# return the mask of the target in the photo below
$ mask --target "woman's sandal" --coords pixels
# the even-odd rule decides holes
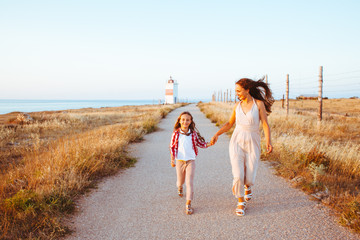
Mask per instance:
[[[244,198],[246,202],[250,201],[252,198],[252,193],[251,188],[250,186],[246,186],[245,184],[245,194]]]
[[[181,197],[183,197],[183,189],[184,188],[180,187],[178,189],[178,195]]]
[[[193,214],[194,210],[191,206],[192,205],[186,205],[186,214],[189,215]]]
[[[236,214],[238,216],[244,216],[245,214],[246,202],[239,202],[237,203]]]

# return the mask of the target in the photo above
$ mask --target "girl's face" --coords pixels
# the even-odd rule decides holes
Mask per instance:
[[[191,121],[191,116],[187,114],[183,114],[180,118],[180,124],[182,129],[188,129],[190,124],[191,124],[192,120]]]
[[[248,98],[249,94],[249,90],[246,90],[238,84],[235,85],[235,90],[236,94],[240,101],[242,101]]]

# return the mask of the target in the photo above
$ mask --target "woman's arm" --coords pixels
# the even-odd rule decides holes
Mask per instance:
[[[264,103],[260,100],[256,100],[258,108],[259,108],[259,114],[262,125],[264,131],[266,143],[267,153],[271,153],[273,148],[271,144],[271,133],[267,118],[267,115]]]
[[[232,113],[232,114],[228,122],[221,127],[218,131],[211,139],[211,143],[212,145],[216,143],[218,139],[218,135],[219,136],[224,133],[230,130],[233,125],[234,125],[236,118],[236,108],[240,102],[238,102],[234,107]]]

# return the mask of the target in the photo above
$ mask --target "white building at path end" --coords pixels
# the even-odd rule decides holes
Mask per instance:
[[[178,102],[178,83],[171,78],[171,76],[170,75],[170,79],[167,81],[165,89],[165,104],[173,104]]]

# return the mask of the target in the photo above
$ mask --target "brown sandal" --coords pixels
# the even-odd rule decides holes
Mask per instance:
[[[186,205],[186,214],[189,215],[193,214],[194,210],[191,206],[190,204],[188,205]]]
[[[183,197],[183,188],[181,187],[178,188],[178,193],[179,197]]]

